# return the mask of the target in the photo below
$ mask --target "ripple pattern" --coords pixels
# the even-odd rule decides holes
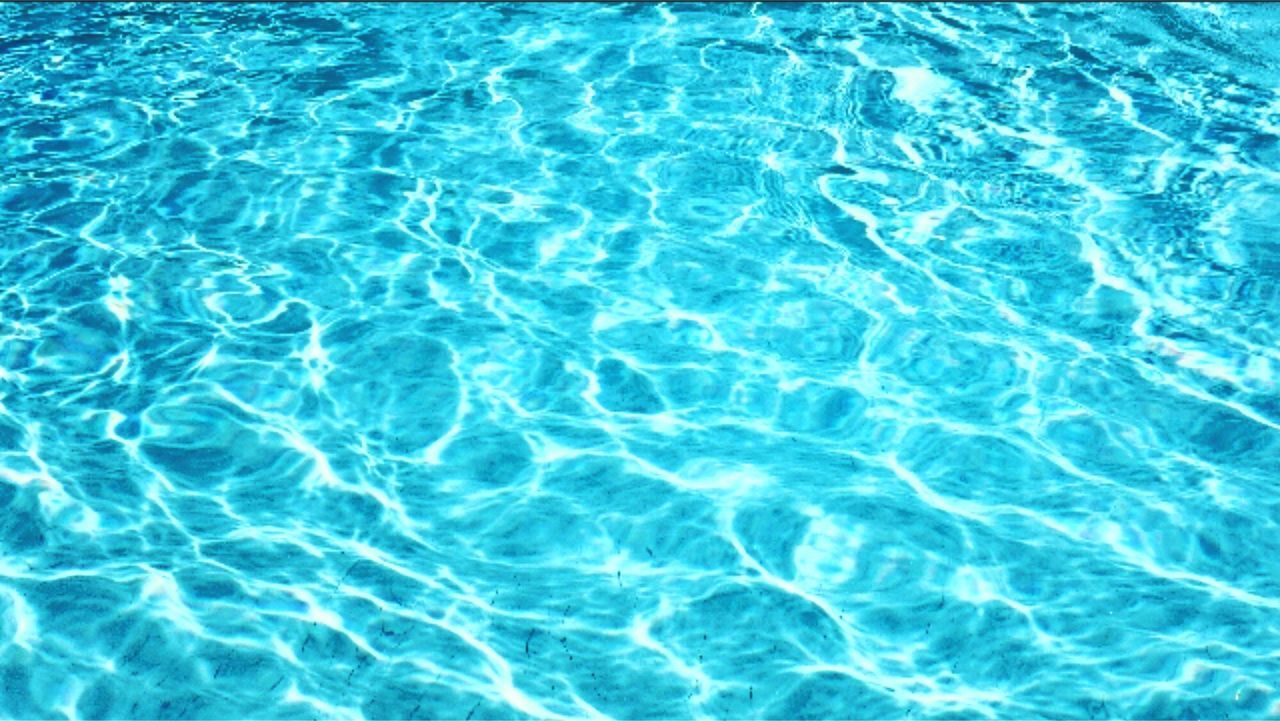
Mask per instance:
[[[410,4],[0,4],[0,702],[3,718],[1280,718],[1280,244],[1275,216],[1280,190],[1280,16],[1268,5]]]

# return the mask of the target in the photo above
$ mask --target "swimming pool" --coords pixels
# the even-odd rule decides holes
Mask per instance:
[[[1280,20],[1274,7],[1207,5],[48,5],[0,5],[0,561],[0,715],[9,718],[1280,718],[1280,392],[1280,246],[1275,215],[1280,188]]]

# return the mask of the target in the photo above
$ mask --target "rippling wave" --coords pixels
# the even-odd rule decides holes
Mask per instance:
[[[319,5],[1,4],[0,25],[0,716],[11,718],[1280,718],[1280,238],[1280,14],[1274,5]]]

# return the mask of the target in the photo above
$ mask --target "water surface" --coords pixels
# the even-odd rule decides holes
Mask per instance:
[[[1274,6],[1178,5],[4,5],[0,10],[0,716],[12,718],[1280,718],[1280,392],[1280,202],[1280,15]]]

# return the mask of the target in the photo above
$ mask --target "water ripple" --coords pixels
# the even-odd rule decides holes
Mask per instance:
[[[1274,10],[1246,5],[770,5],[0,5],[0,502],[0,715],[13,718],[498,718],[1279,717],[1280,505],[1273,500],[1280,457],[1280,263],[1270,210],[1280,186],[1280,71]]]

